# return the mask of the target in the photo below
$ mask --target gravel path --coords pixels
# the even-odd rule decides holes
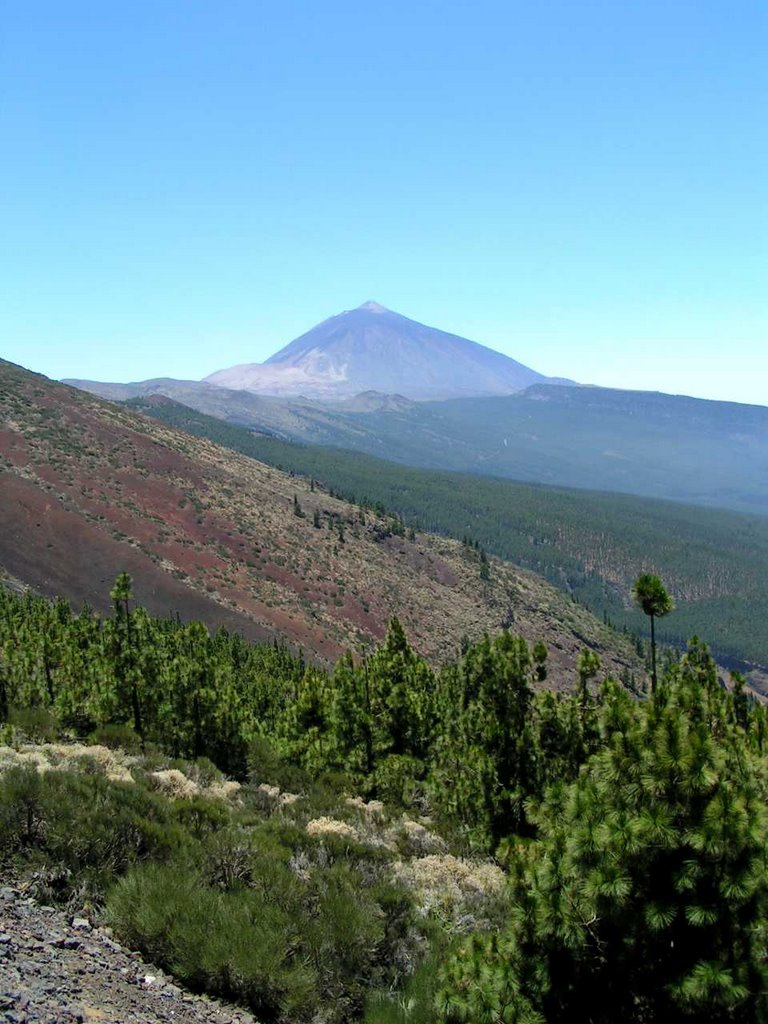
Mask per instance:
[[[81,1024],[86,1021],[107,1024],[162,1024],[201,1024],[206,1021],[221,1024],[257,1024],[247,1011],[181,990],[167,975],[143,961],[139,954],[127,950],[111,939],[107,929],[93,928],[85,918],[71,918],[59,910],[37,905],[14,886],[1,886],[0,891],[0,1024]]]

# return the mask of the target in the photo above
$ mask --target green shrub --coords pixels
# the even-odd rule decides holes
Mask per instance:
[[[105,746],[111,749],[122,749],[129,753],[135,754],[140,752],[142,747],[141,739],[129,724],[105,724],[98,727],[91,732],[88,738],[88,742]]]
[[[68,874],[72,891],[84,883],[95,899],[102,899],[107,887],[132,864],[147,858],[164,859],[188,842],[185,832],[173,820],[169,805],[140,787],[112,782],[99,775],[49,772],[42,776],[27,768],[13,768],[0,775],[0,848],[6,858],[15,856],[28,861],[50,863]]]
[[[224,776],[223,772],[207,757],[199,757],[194,762],[190,775],[198,784],[204,787],[223,780]]]
[[[313,1000],[315,977],[295,952],[299,926],[279,905],[252,892],[223,893],[207,888],[204,879],[193,871],[180,871],[178,866],[152,865],[130,872],[114,889],[108,905],[109,919],[121,938],[194,988],[242,1001],[268,1020],[277,1020],[283,1007],[302,1013],[302,1019],[308,1019],[308,1008]]]
[[[26,741],[34,743],[42,743],[54,741],[60,735],[60,724],[56,716],[47,709],[39,706],[27,707],[11,706],[8,712],[8,723],[12,726],[19,737]]]
[[[437,1024],[439,1019],[435,1007],[436,996],[440,982],[439,966],[433,954],[408,980],[401,992],[375,992],[369,999],[364,1017],[364,1024]]]
[[[45,822],[43,812],[43,789],[40,776],[33,767],[15,767],[6,771],[0,778],[0,859],[6,859],[20,850],[34,845],[43,841],[45,830]]]
[[[196,839],[200,839],[223,828],[230,819],[231,815],[227,806],[220,802],[197,796],[190,800],[176,801],[172,809],[172,815],[182,828],[187,831]]]
[[[405,891],[382,880],[381,875],[341,859],[316,864],[286,839],[307,839],[302,833],[275,830],[268,825],[249,832],[232,827],[210,835],[201,850],[165,865],[145,864],[132,869],[110,892],[107,915],[120,937],[193,987],[243,1002],[264,1020],[312,1021],[320,1005],[329,1024],[349,1020],[360,1014],[368,989],[393,982],[395,953],[404,943],[413,910]]]
[[[390,755],[382,760],[376,767],[375,776],[375,786],[378,798],[388,803],[401,807],[411,807],[418,788],[419,781],[424,775],[424,766],[422,762],[412,757],[401,755]]]
[[[291,792],[299,792],[310,784],[311,776],[301,768],[285,760],[265,737],[257,736],[252,739],[248,747],[247,758],[248,779],[256,785],[266,783]]]

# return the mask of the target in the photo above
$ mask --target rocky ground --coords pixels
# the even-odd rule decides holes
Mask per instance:
[[[0,885],[0,1024],[79,1024],[96,1021],[105,1024],[144,1024],[217,1022],[221,1024],[256,1024],[255,1019],[246,1011],[182,990],[166,975],[111,939],[108,929],[94,927],[86,918],[74,917],[54,908],[36,905],[18,886]]]

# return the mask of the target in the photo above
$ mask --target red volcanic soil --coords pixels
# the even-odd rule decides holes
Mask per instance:
[[[303,572],[280,554],[283,537],[274,535],[274,525],[257,539],[271,552],[254,560],[253,523],[236,523],[221,494],[235,495],[240,484],[227,462],[227,453],[214,448],[202,463],[196,461],[201,445],[176,434],[172,444],[149,420],[0,362],[0,566],[43,594],[66,597],[77,607],[85,602],[102,611],[110,610],[109,592],[116,575],[125,571],[133,576],[135,599],[154,613],[204,621],[212,628],[224,625],[253,639],[278,637],[325,661],[334,661],[345,648],[349,631],[367,627],[369,635],[381,636],[384,624],[362,613],[356,602],[318,602],[329,617],[348,621],[340,633],[327,627],[290,599],[307,591]],[[291,498],[273,488],[266,493],[254,492],[252,506],[285,507],[288,537],[294,530]],[[258,586],[273,587],[266,593],[253,591]]]
[[[213,628],[221,626],[237,631],[254,640],[272,638],[275,634],[244,615],[224,607],[191,589],[158,566],[138,548],[114,539],[77,514],[63,508],[60,502],[40,491],[34,483],[0,472],[0,565],[38,591],[49,596],[64,595],[78,607],[85,602],[104,613],[110,609],[109,592],[116,576],[125,571],[133,577],[135,599],[156,615],[179,615],[184,621],[201,620]]]

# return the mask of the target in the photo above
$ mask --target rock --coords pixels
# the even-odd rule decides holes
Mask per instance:
[[[14,886],[1,886],[2,923],[0,927],[0,1024],[86,1024],[91,1020],[110,1024],[210,1024],[214,1021],[256,1024],[247,1011],[237,1012],[214,1000],[203,999],[186,992],[134,952],[129,952],[103,929],[95,928],[85,917],[68,917],[58,909],[38,907]]]

